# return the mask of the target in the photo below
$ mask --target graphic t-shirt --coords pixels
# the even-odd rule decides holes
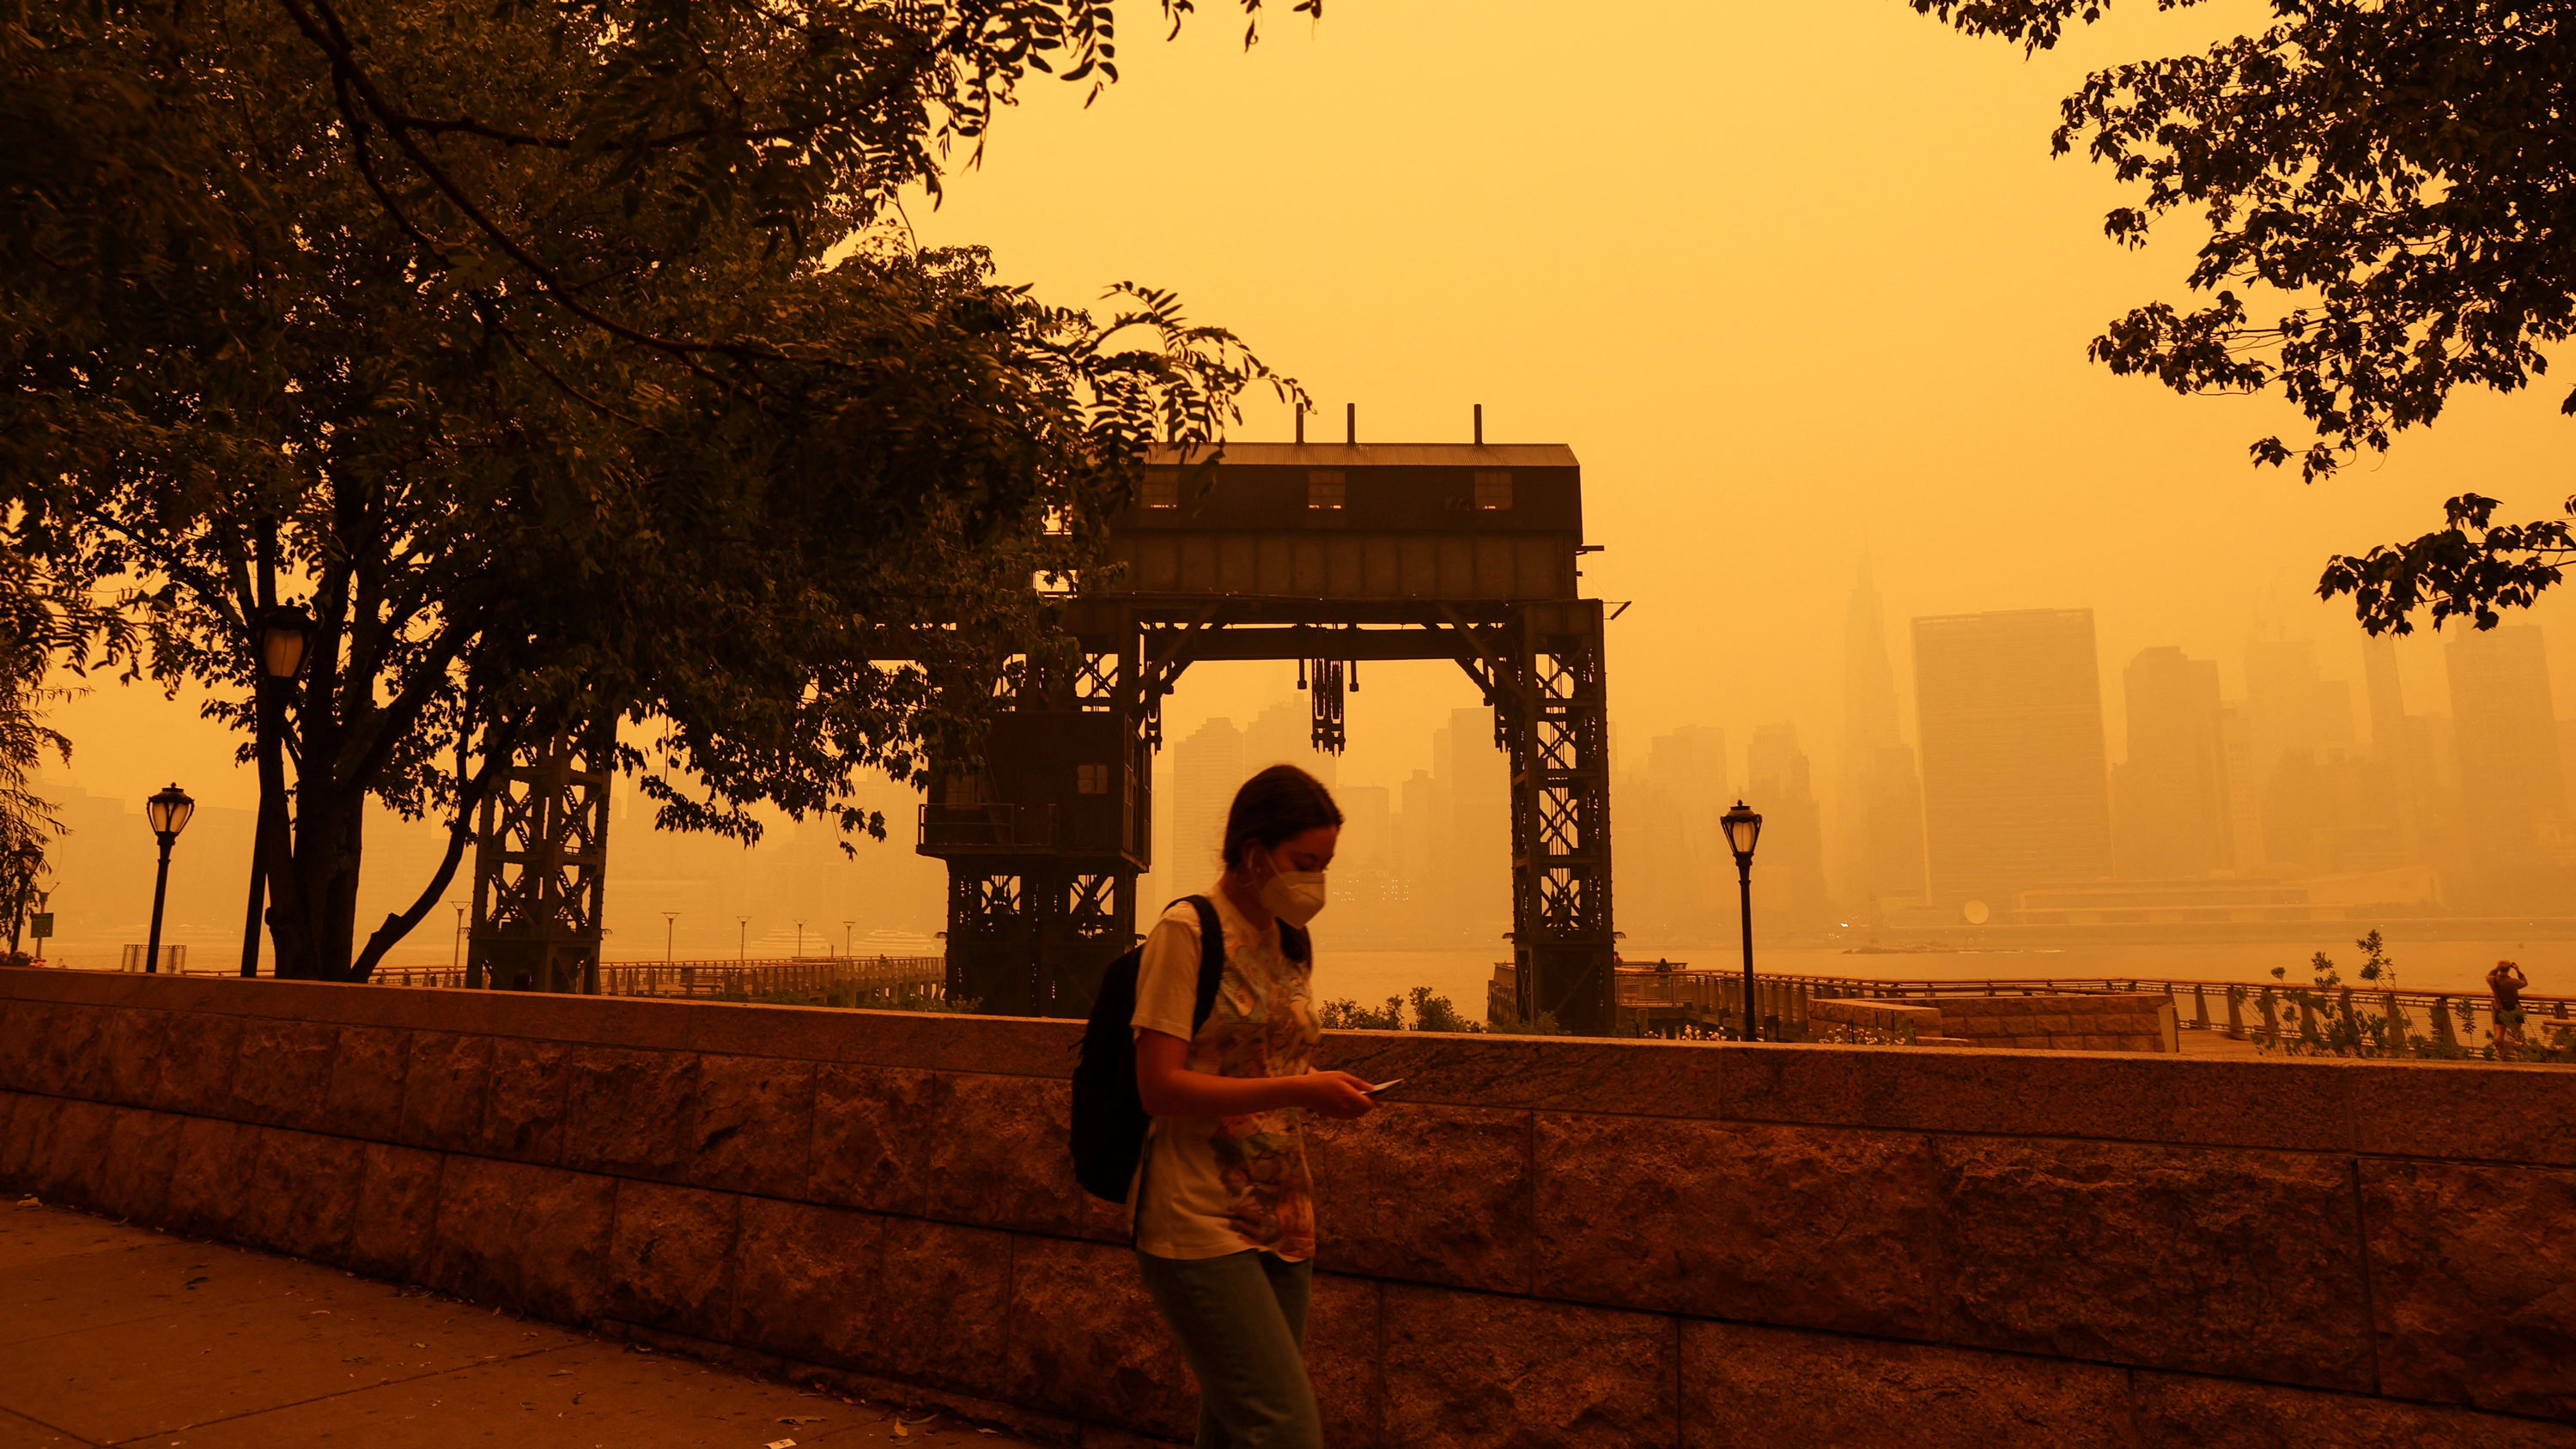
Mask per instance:
[[[1286,1108],[1225,1118],[1154,1118],[1139,1176],[1143,1197],[1131,1186],[1130,1207],[1140,1250],[1159,1257],[1200,1260],[1258,1248],[1291,1262],[1310,1259],[1315,1245],[1311,1186],[1299,1128],[1304,1109]],[[1309,1071],[1320,1031],[1309,1001],[1310,964],[1287,960],[1276,928],[1258,933],[1217,889],[1208,890],[1225,933],[1225,963],[1212,1011],[1194,1035],[1191,1028],[1201,956],[1199,917],[1187,900],[1171,907],[1148,934],[1139,969],[1134,1028],[1158,1031],[1190,1042],[1184,1063],[1192,1071],[1236,1077],[1288,1077]]]

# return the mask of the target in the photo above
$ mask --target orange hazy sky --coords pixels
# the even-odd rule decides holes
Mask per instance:
[[[1081,88],[1040,80],[999,121],[982,168],[955,174],[944,206],[911,209],[924,242],[978,242],[1051,301],[1083,302],[1121,278],[1171,287],[1310,386],[1333,430],[1347,400],[1371,440],[1462,439],[1480,401],[1493,439],[1569,442],[1585,463],[1592,592],[1635,604],[1612,629],[1612,711],[1627,748],[1683,722],[1724,725],[1738,753],[1754,724],[1792,720],[1827,769],[1839,720],[1843,603],[1860,555],[1873,555],[1903,678],[1908,614],[2090,605],[2096,611],[2115,759],[2119,669],[2139,647],[2173,642],[2234,669],[2250,636],[2317,637],[2330,675],[2357,677],[2354,626],[2309,593],[2324,555],[2424,529],[2443,496],[2477,487],[2537,516],[2571,490],[2557,394],[2463,395],[2439,427],[2319,488],[2245,463],[2250,439],[2300,422],[2278,401],[2185,399],[2089,365],[2083,348],[2107,318],[2148,299],[2175,298],[2197,230],[2179,219],[2158,247],[2126,253],[2101,238],[2100,214],[2123,195],[2101,167],[2047,154],[2058,101],[2090,66],[2193,47],[2258,10],[2233,2],[2162,17],[2140,3],[2046,57],[1956,36],[1895,0],[1634,4],[1604,11],[1503,0],[1334,0],[1319,25],[1276,9],[1249,53],[1227,5],[1207,0],[1179,40],[1166,44],[1150,7],[1127,7],[1122,81],[1084,109]],[[228,740],[152,690],[102,686],[58,715],[81,748],[68,775],[89,790],[137,798],[175,773],[212,803],[249,804]],[[1431,725],[1473,697],[1453,669],[1370,670],[1343,778],[1385,781],[1427,761]],[[1194,671],[1170,709],[1175,729],[1288,694],[1290,665]],[[2550,607],[2563,713],[2576,668],[2576,614]],[[2409,669],[2417,710],[2440,709],[2438,661],[2417,649]],[[1286,437],[1285,409],[1256,400],[1242,435]]]

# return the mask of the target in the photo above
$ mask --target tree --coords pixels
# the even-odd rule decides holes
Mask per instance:
[[[1049,648],[1052,599],[1038,588],[1095,562],[1100,519],[1127,496],[1150,438],[1212,445],[1246,385],[1291,389],[1222,329],[1193,325],[1169,294],[1121,285],[1111,316],[1042,305],[974,250],[922,251],[899,223],[898,192],[937,181],[1031,70],[1097,84],[1115,76],[1110,8],[1097,0],[922,5],[754,0],[107,1],[0,12],[0,486],[8,548],[45,563],[76,596],[120,598],[147,633],[153,675],[215,687],[210,714],[250,733],[264,796],[260,840],[280,975],[359,979],[438,901],[460,862],[472,815],[519,747],[606,717],[657,721],[659,737],[620,746],[668,826],[756,836],[755,801],[883,834],[845,801],[856,770],[917,776],[927,755],[969,751],[1005,658]],[[413,906],[355,942],[364,802],[448,822],[448,854]],[[307,609],[315,628],[302,683],[259,730],[251,626],[284,607]]]
[[[2097,71],[2063,104],[2053,149],[2063,155],[2079,143],[2144,195],[2105,218],[2111,239],[2135,247],[2168,212],[2197,208],[2209,231],[2186,282],[2209,299],[2191,311],[2152,302],[2111,323],[2089,352],[2116,374],[2144,373],[2183,393],[2278,390],[2301,408],[2316,436],[2302,446],[2267,436],[2250,448],[2258,465],[2283,466],[2295,457],[2307,482],[2328,478],[2346,455],[2387,449],[2394,432],[2435,421],[2456,386],[2523,389],[2547,371],[2546,345],[2564,341],[2576,320],[2576,127],[2576,6],[2565,0],[2509,5],[2483,0],[2271,0],[2272,24],[2196,54]],[[2327,562],[2318,593],[2350,597],[2369,632],[2411,633],[2413,616],[2467,617],[2480,629],[2557,583],[2576,546],[2567,518],[2498,525],[2499,500],[2468,492],[2447,502],[2445,528]],[[2069,23],[2098,21],[2108,0],[1908,0],[1959,30],[2051,49]],[[2156,0],[2169,10],[2197,0]]]

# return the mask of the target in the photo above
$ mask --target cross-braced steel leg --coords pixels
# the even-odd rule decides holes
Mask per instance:
[[[608,810],[615,744],[613,719],[576,736],[564,735],[523,750],[511,768],[506,788],[484,801],[479,812],[467,984],[476,987],[595,994],[598,987]]]
[[[1509,627],[1510,677],[1496,681],[1497,725],[1510,761],[1515,956],[1522,1016],[1550,1013],[1569,1031],[1594,1034],[1610,1032],[1615,1020],[1605,661],[1601,607],[1595,600],[1518,606]]]

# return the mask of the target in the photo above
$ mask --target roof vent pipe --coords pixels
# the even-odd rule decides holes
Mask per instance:
[[[1474,417],[1474,427],[1473,438],[1475,445],[1481,447],[1484,441],[1483,416],[1483,409],[1481,403],[1474,405],[1473,413]]]
[[[1304,417],[1307,410],[1305,405],[1301,402],[1295,406],[1295,442],[1301,446],[1304,442],[1305,432]]]
[[[1356,432],[1356,402],[1346,403],[1346,445],[1355,446],[1357,441]]]

